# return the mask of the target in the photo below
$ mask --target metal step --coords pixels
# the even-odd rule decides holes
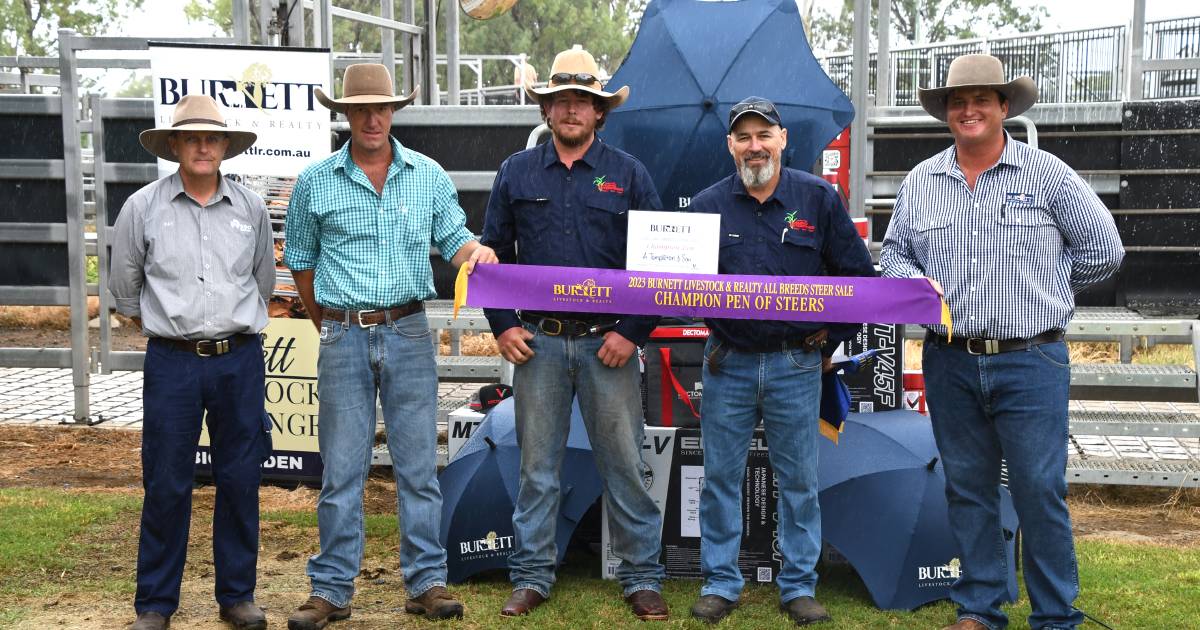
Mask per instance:
[[[1069,431],[1072,435],[1083,434],[1114,436],[1132,435],[1137,436],[1200,438],[1200,414],[1181,412],[1130,412],[1108,411],[1072,411],[1069,415]]]
[[[498,356],[436,356],[438,380],[447,381],[466,381],[497,382],[501,380],[503,359]]]
[[[425,303],[426,313],[431,329],[469,330],[483,332],[490,332],[489,326],[481,308],[465,307],[461,308],[456,319],[453,315],[453,304],[451,300],[430,300]]]
[[[1125,459],[1102,459],[1078,457],[1069,457],[1067,467],[1067,482],[1072,483],[1090,483],[1116,485],[1156,486],[1200,488],[1200,467],[1194,459],[1188,462],[1132,461]]]
[[[1152,399],[1165,402],[1197,402],[1197,373],[1189,367],[1180,365],[1115,364],[1073,364],[1071,368],[1071,399],[1113,400],[1145,400],[1149,394],[1144,389],[1154,388]]]

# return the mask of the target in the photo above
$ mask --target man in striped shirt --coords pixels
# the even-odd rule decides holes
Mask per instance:
[[[962,575],[950,589],[959,611],[953,630],[996,630],[1008,624],[1000,606],[1007,597],[1007,563],[999,517],[999,488],[1002,458],[1007,463],[1008,483],[1024,534],[1023,565],[1032,608],[1030,628],[1074,628],[1084,617],[1073,605],[1079,590],[1065,482],[1069,358],[1062,334],[1074,311],[1074,294],[1113,275],[1125,253],[1111,215],[1081,177],[1058,158],[1012,139],[1003,129],[1003,120],[1024,113],[1036,101],[1036,86],[1028,76],[1005,82],[1001,61],[988,55],[965,55],[952,62],[945,87],[919,90],[923,109],[948,124],[955,145],[916,166],[901,184],[880,260],[885,277],[928,277],[944,288],[953,323],[953,339],[942,326],[929,326],[922,354],[926,393],[937,444],[944,464],[952,529],[961,551]]]

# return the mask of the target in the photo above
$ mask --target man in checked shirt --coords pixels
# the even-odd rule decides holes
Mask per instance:
[[[919,99],[925,111],[948,124],[955,145],[916,166],[902,183],[881,255],[883,274],[890,277],[928,277],[943,286],[953,322],[953,339],[942,326],[929,326],[922,353],[926,393],[936,441],[944,464],[952,529],[961,550],[962,575],[950,589],[959,611],[952,630],[995,630],[1008,625],[1000,606],[1006,596],[1007,568],[998,508],[1001,459],[1007,461],[1008,485],[1022,526],[1024,575],[1032,606],[1030,628],[1075,628],[1084,618],[1073,603],[1079,592],[1077,566],[1065,493],[1069,358],[1062,334],[1073,314],[1075,293],[1114,274],[1125,254],[1111,215],[1077,173],[1054,156],[1012,139],[1001,126],[1004,119],[1024,113],[1036,100],[1037,90],[1029,76],[1005,82],[1001,61],[988,55],[965,55],[952,61],[945,87],[919,90]]]
[[[497,261],[493,251],[473,240],[451,179],[435,161],[400,144],[390,133],[394,112],[410,103],[417,93],[396,97],[388,68],[380,64],[354,64],[345,71],[342,99],[332,99],[318,89],[315,96],[323,105],[346,116],[352,137],[337,153],[306,168],[295,184],[287,216],[285,257],[306,310],[320,334],[318,369],[320,408],[319,446],[324,468],[317,510],[321,551],[309,559],[310,597],[288,620],[289,630],[316,630],[351,615],[350,604],[363,553],[363,492],[374,445],[377,397],[381,404],[397,492],[401,534],[400,563],[409,597],[404,611],[430,618],[463,617],[463,606],[446,590],[446,553],[439,540],[442,499],[436,476],[436,420],[437,380],[433,341],[422,302],[436,296],[429,259],[431,243],[456,266]]]
[[[219,617],[240,629],[265,628],[265,615],[254,603],[259,527],[258,494],[263,460],[271,453],[270,424],[264,409],[264,363],[259,332],[268,324],[266,305],[275,285],[272,233],[263,200],[255,192],[220,176],[221,161],[247,150],[257,138],[254,133],[228,129],[215,101],[206,95],[184,96],[174,110],[172,127],[144,131],[139,138],[144,148],[160,158],[180,164],[177,172],[141,188],[127,199],[115,224],[110,283],[118,312],[132,318],[149,338],[144,365],[142,453],[144,497],[140,528],[134,630],[165,629],[178,606],[187,545],[196,449],[206,411],[216,491],[213,519],[213,552]]]

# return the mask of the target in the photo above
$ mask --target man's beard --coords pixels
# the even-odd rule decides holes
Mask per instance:
[[[554,136],[560,144],[566,147],[573,148],[581,146],[587,142],[591,136],[591,131],[581,131],[577,136],[569,136],[552,126],[552,132]]]
[[[744,185],[748,189],[755,189],[760,188],[769,183],[776,173],[776,161],[767,154],[765,164],[757,168],[749,166],[744,158],[738,169],[738,173]],[[758,155],[753,155],[748,158],[763,157]]]

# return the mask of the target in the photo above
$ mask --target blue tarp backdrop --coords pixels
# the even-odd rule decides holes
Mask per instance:
[[[601,138],[641,159],[652,177],[666,210],[680,207],[680,203],[733,171],[733,163],[726,146],[728,111],[735,104],[751,94],[768,98],[776,104],[788,133],[788,145],[783,156],[784,165],[808,171],[829,141],[850,123],[855,112],[848,98],[828,77],[811,52],[794,0],[742,0],[730,3],[695,0],[653,0],[647,8],[631,50],[606,87],[611,92],[626,84],[632,90],[626,103],[609,114]]]

